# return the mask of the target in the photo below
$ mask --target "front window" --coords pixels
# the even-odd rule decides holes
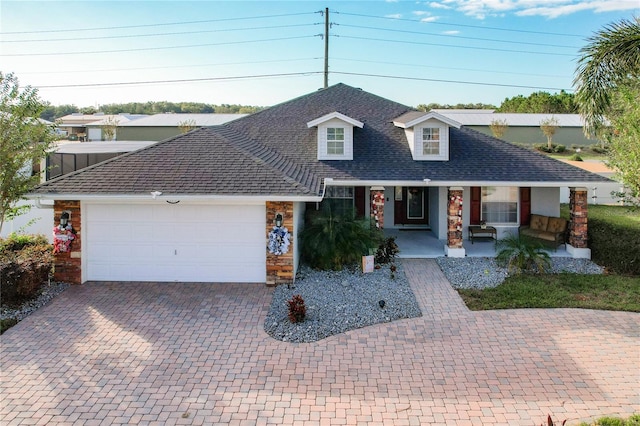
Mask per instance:
[[[327,128],[327,155],[344,155],[344,139],[345,141],[344,132],[344,128]]]
[[[495,223],[516,224],[518,221],[518,187],[496,187],[490,186],[488,187],[482,187],[481,210],[481,220],[490,223]]]
[[[422,128],[422,155],[440,155],[440,128]]]
[[[332,212],[337,215],[343,215],[347,213],[352,213],[354,209],[354,187],[328,186],[326,188],[324,198],[322,203],[330,206]]]

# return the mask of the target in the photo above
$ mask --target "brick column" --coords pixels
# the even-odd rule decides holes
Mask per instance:
[[[64,201],[56,200],[54,203],[54,222],[52,229],[59,224],[60,217],[63,211],[70,211],[70,223],[76,236],[72,242],[69,251],[54,254],[54,280],[71,284],[82,284],[81,254],[82,234],[82,219],[81,214],[80,201]]]
[[[450,257],[465,257],[465,250],[463,247],[463,241],[462,230],[463,224],[462,220],[463,206],[463,188],[459,187],[451,187],[448,189],[447,208],[447,244],[445,248],[446,254]]]
[[[376,187],[372,187],[370,193],[370,215],[373,223],[375,223],[376,228],[380,229],[384,229],[384,205],[385,203],[384,188]]]
[[[293,237],[294,233],[293,224],[293,202],[266,202],[266,240],[268,245],[268,234],[272,231],[275,224],[276,215],[279,213],[283,215],[283,227],[286,227],[291,237],[290,244],[288,252],[278,255],[269,252],[268,247],[266,249],[266,283],[270,286],[292,283],[294,278],[294,265],[293,248],[294,242]]]
[[[587,212],[588,204],[588,192],[587,188],[570,188],[569,200],[570,208],[569,237],[567,248],[568,253],[575,258],[591,258],[590,248],[588,250],[588,216]]]

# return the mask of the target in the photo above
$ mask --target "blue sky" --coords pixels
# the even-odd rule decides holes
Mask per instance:
[[[609,23],[640,14],[639,0],[545,0],[313,1],[0,1],[0,69],[3,73],[14,72],[22,84],[38,87],[41,98],[55,105],[97,106],[112,103],[156,101],[182,101],[269,106],[313,91],[323,86],[324,42],[324,9],[329,7],[329,84],[345,83],[411,106],[423,104],[489,103],[499,105],[505,98],[541,90],[552,92],[571,89],[577,58],[588,37]]]

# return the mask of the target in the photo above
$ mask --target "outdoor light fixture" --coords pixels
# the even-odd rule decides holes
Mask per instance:
[[[70,217],[70,212],[65,210],[61,213],[60,220],[59,224],[60,228],[64,228],[68,225]]]
[[[283,223],[283,216],[281,213],[277,213],[275,219],[275,226],[278,227],[282,227]]]
[[[153,199],[157,199],[155,198],[159,196],[162,195],[162,192],[160,191],[153,191],[150,193]]]

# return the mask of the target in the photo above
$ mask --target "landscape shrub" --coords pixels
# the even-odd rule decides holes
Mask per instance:
[[[550,266],[550,258],[548,253],[544,249],[544,245],[536,240],[523,236],[510,234],[498,242],[498,252],[496,256],[496,262],[501,266],[505,267],[509,272],[518,274],[527,272],[534,273],[544,273]]]
[[[588,205],[588,245],[591,250],[592,260],[612,272],[625,275],[640,276],[640,212],[632,207],[605,205]],[[569,220],[569,206],[564,203],[561,207],[561,216]]]
[[[550,153],[560,153],[565,152],[566,148],[564,145],[558,144],[552,144],[550,149],[546,143],[541,143],[539,144],[534,144],[534,149],[535,149],[541,152]]]
[[[25,236],[12,234],[6,239],[0,240],[0,283],[0,295],[3,305],[17,303],[36,296],[43,284],[48,282],[49,275],[53,267],[53,249],[44,236]]]
[[[399,251],[398,245],[395,241],[397,237],[389,237],[384,239],[377,249],[375,256],[375,262],[379,264],[386,264],[394,261]]]
[[[381,231],[373,226],[369,219],[356,218],[353,211],[342,214],[335,214],[328,205],[323,210],[308,216],[309,221],[301,233],[301,251],[304,259],[312,268],[327,270],[340,270],[349,265],[354,265],[361,261],[362,255],[367,255],[379,245],[381,240]]]
[[[583,161],[583,159],[577,153],[572,155],[568,158],[571,161]]]
[[[616,273],[640,276],[640,224],[639,213],[635,212],[636,219],[634,227],[633,221],[626,222],[618,220],[609,220],[601,214],[597,214],[597,206],[589,206],[588,234],[589,238],[588,244],[591,249],[593,261]],[[631,216],[633,212],[628,208],[619,206],[619,210],[627,210]]]
[[[287,301],[289,311],[288,316],[289,320],[293,323],[298,323],[304,321],[306,316],[306,308],[305,303],[301,295],[294,295],[291,299]]]
[[[595,144],[588,147],[595,153],[601,154],[605,154],[608,152],[607,148],[604,148],[599,145]]]

